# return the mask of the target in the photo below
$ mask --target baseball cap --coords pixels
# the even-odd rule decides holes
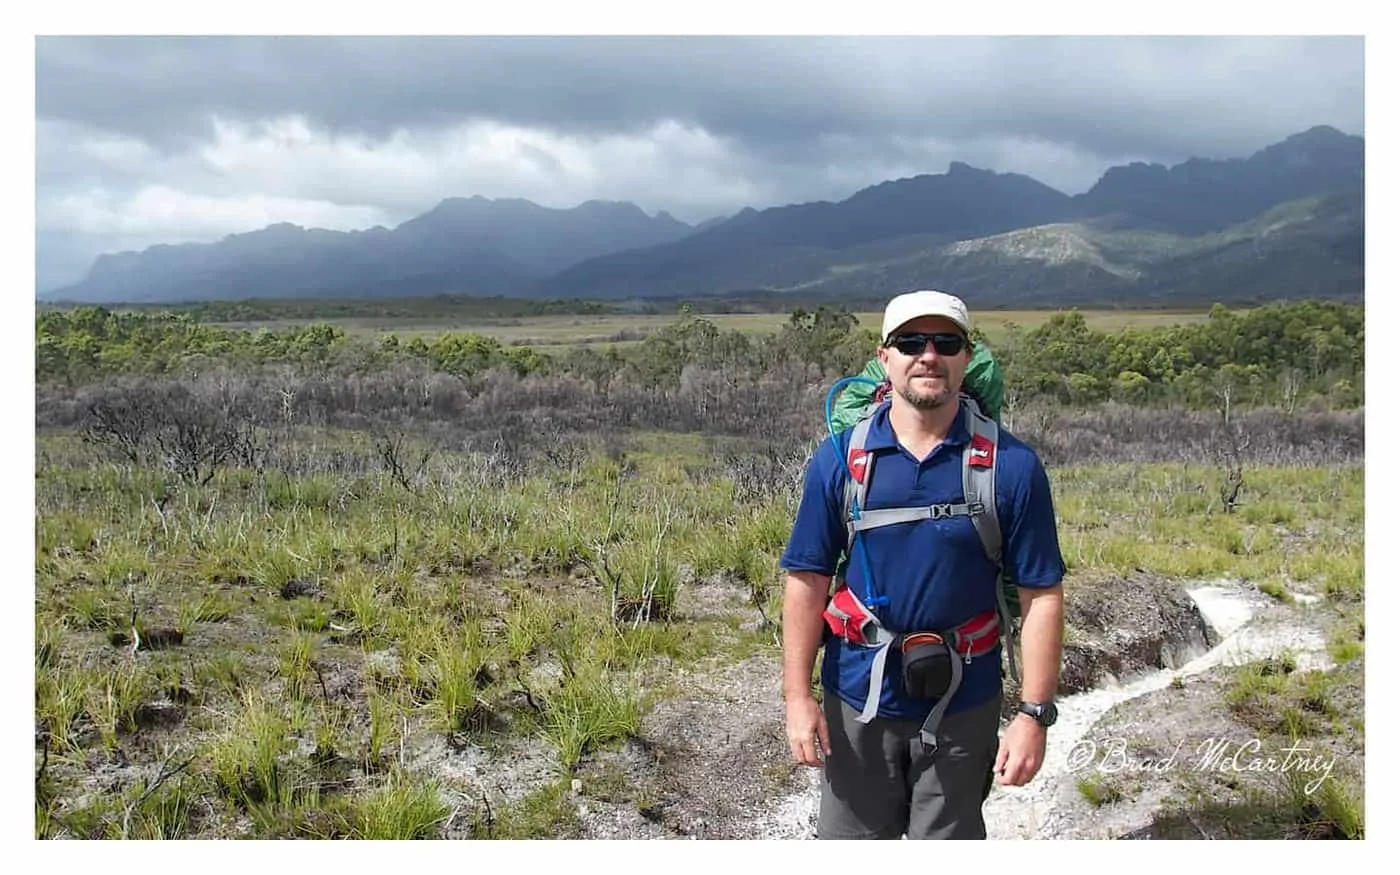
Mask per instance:
[[[970,337],[972,331],[971,320],[964,302],[957,297],[940,291],[920,290],[899,295],[892,299],[886,307],[883,321],[881,338],[886,341],[893,332],[906,323],[919,317],[930,316],[944,317],[954,322]]]

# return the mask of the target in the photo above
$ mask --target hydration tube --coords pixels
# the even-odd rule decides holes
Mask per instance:
[[[828,392],[825,404],[825,419],[832,448],[837,457],[838,462],[846,472],[846,476],[851,476],[845,459],[841,454],[832,419],[833,402],[840,389],[852,382],[863,382],[876,387],[881,386],[881,381],[861,376],[844,377],[835,382]],[[887,604],[889,600],[887,596],[871,598],[873,579],[866,549],[860,550],[865,588],[865,597],[861,601],[869,608],[882,604]],[[857,504],[850,509],[853,520],[860,518],[862,508]],[[856,542],[861,540],[861,533],[857,532],[852,542],[852,551],[855,551]],[[854,557],[847,557],[849,562]]]
[[[840,451],[836,441],[832,417],[833,404],[839,390],[847,384],[855,382],[863,382],[878,388],[881,382],[868,377],[858,376],[850,376],[836,381],[828,392],[825,403],[825,420],[834,450]]]

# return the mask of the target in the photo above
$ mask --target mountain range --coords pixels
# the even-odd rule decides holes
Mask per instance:
[[[629,203],[589,201],[571,209],[549,209],[521,199],[451,198],[393,229],[338,232],[281,224],[207,244],[185,244],[100,256],[82,281],[44,296],[49,299],[108,303],[306,297],[358,298],[458,294],[607,299],[776,293],[816,297],[882,296],[915,287],[947,288],[976,298],[978,305],[1160,304],[1314,297],[1361,298],[1364,284],[1364,140],[1329,127],[1314,127],[1239,159],[1195,159],[1173,166],[1140,163],[1111,167],[1089,191],[1072,197],[1023,174],[993,172],[953,161],[946,172],[878,183],[843,199],[746,210],[694,226]]]

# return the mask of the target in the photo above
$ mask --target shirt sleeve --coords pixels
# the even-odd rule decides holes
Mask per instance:
[[[1019,467],[1020,475],[1013,487],[1012,513],[1004,525],[1003,554],[1006,573],[1018,586],[1039,588],[1055,586],[1063,580],[1066,570],[1059,543],[1057,525],[1048,475],[1041,461],[1033,452],[1027,451],[1027,464]]]
[[[788,542],[779,564],[786,571],[806,571],[833,575],[846,546],[847,532],[840,506],[840,480],[836,478],[831,445],[823,441],[813,454],[805,473],[803,489]]]

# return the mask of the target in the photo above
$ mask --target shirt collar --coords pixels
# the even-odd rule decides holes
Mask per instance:
[[[898,443],[889,420],[890,402],[886,401],[880,405],[872,416],[871,424],[866,443],[866,448],[871,451],[897,448]],[[959,414],[954,420],[948,434],[941,444],[951,446],[962,446],[970,442],[971,435],[967,427],[967,415],[964,405],[959,400]]]

